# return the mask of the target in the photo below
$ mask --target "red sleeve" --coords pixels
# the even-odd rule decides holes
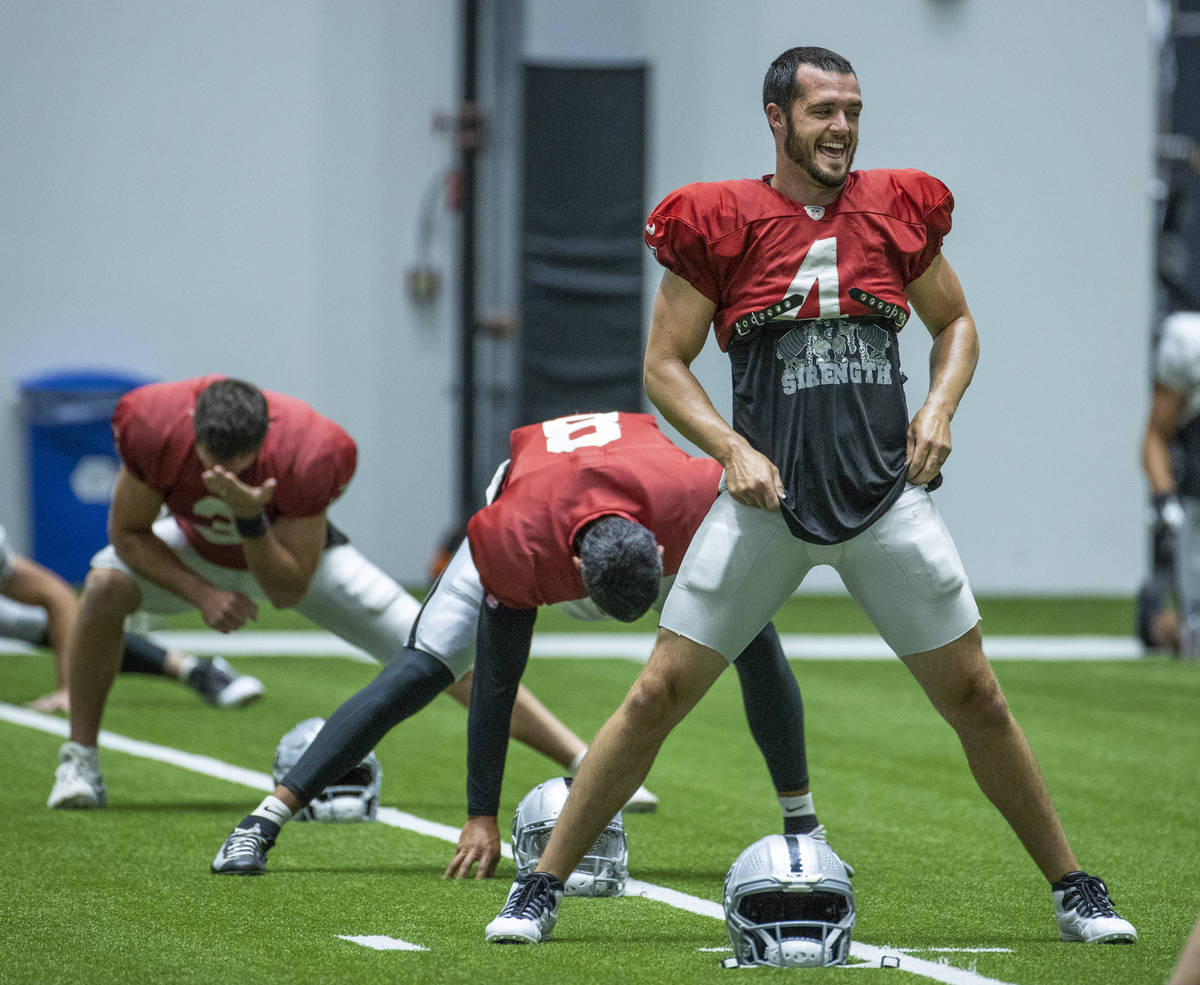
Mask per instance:
[[[112,426],[114,441],[118,455],[129,472],[141,482],[147,483],[148,477],[140,452],[146,446],[148,435],[144,420],[136,412],[136,390],[124,395],[119,401],[113,415]]]
[[[673,273],[687,281],[702,294],[714,302],[719,302],[721,291],[718,277],[709,260],[709,246],[704,233],[703,206],[700,193],[708,186],[693,183],[671,193],[651,212],[645,228],[644,240],[658,262]]]
[[[901,254],[900,261],[903,283],[907,284],[917,279],[941,251],[943,241],[952,226],[953,196],[945,184],[924,172],[909,170],[895,173],[898,194],[908,201],[923,234],[920,242]]]

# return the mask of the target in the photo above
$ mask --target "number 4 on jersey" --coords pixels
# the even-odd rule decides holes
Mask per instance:
[[[836,238],[815,239],[787,291],[787,296],[796,295],[806,299],[814,284],[818,286],[818,295],[820,306],[819,317],[825,319],[842,317],[840,306],[840,291],[837,264],[837,245]],[[795,312],[802,306],[797,305]],[[798,316],[794,312],[791,317]]]

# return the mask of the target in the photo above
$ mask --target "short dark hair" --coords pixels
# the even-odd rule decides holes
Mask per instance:
[[[269,424],[269,414],[265,396],[257,387],[238,379],[226,378],[211,383],[198,395],[194,410],[194,430],[197,443],[202,445],[217,461],[226,461],[259,450],[265,438]]]
[[[633,622],[642,616],[656,600],[661,588],[662,562],[655,536],[646,527],[619,516],[609,515],[600,518],[588,526],[579,540],[579,555],[582,566],[581,573],[588,595],[603,612],[623,622]]]
[[[773,102],[788,113],[795,99],[802,95],[796,81],[797,71],[800,65],[810,65],[821,70],[844,75],[856,75],[850,62],[842,56],[826,48],[801,46],[791,48],[779,55],[768,68],[763,82],[763,108]]]

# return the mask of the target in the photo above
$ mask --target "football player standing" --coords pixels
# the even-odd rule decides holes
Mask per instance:
[[[644,240],[666,270],[656,294],[644,363],[646,393],[671,424],[724,466],[727,484],[694,538],[664,609],[653,654],[623,703],[595,737],[536,872],[514,884],[506,905],[484,934],[498,942],[539,942],[553,931],[564,879],[617,807],[647,773],[663,740],[816,564],[830,564],[958,736],[976,782],[1012,827],[1048,883],[1063,941],[1134,942],[1138,933],[1115,912],[1103,881],[1080,870],[1032,751],[1009,708],[983,651],[977,607],[958,554],[926,487],[937,482],[951,447],[950,424],[979,357],[976,327],[955,272],[940,250],[951,224],[952,196],[944,184],[919,170],[852,170],[863,103],[857,76],[848,60],[825,48],[797,47],[780,54],[765,74],[762,103],[775,146],[775,173],[756,179],[690,184],[668,195],[650,214]],[[912,306],[932,336],[929,395],[910,420],[905,402],[897,339]],[[718,412],[690,367],[706,341],[710,324],[733,367],[732,425]]]

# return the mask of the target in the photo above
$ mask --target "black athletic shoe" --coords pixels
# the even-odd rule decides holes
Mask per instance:
[[[266,873],[267,853],[274,844],[279,831],[279,826],[261,817],[250,816],[226,838],[211,865],[211,872],[215,874],[261,875]]]
[[[195,691],[209,703],[218,707],[241,707],[261,697],[264,691],[262,682],[251,676],[238,673],[221,657],[199,659],[186,681],[187,686]]]

